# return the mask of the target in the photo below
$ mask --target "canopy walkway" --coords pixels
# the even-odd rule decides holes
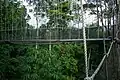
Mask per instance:
[[[116,34],[118,30],[117,28],[118,26],[117,22],[118,22],[117,18],[118,14],[117,7],[118,9],[118,4],[116,0],[96,0],[92,1],[76,0],[69,0],[72,2],[65,2],[64,0],[60,2],[59,0],[54,3],[53,8],[49,7],[46,2],[43,1],[43,5],[39,6],[29,2],[23,0],[20,4],[26,8],[26,15],[24,14],[20,14],[22,15],[18,17],[19,22],[15,21],[14,22],[14,17],[11,16],[14,15],[12,11],[10,13],[7,7],[7,2],[5,7],[6,7],[5,11],[6,13],[4,19],[0,17],[0,24],[1,22],[0,29],[0,42],[9,42],[17,44],[23,44],[21,43],[28,44],[35,44],[37,49],[38,44],[49,44],[50,48],[52,44],[64,43],[69,42],[69,43],[74,42],[84,42],[85,61],[86,69],[86,76],[85,80],[112,80],[113,77],[118,78],[117,71],[117,70],[112,69],[114,68],[116,64],[117,58],[115,60],[116,54],[117,56],[116,50],[114,50],[117,44],[115,43],[114,38],[117,37]],[[103,41],[104,46],[104,54],[105,54],[103,58],[95,71],[90,74],[88,65],[88,61],[87,42],[89,42],[90,41]],[[106,49],[106,42],[111,42],[111,44],[107,52]],[[0,13],[2,14],[3,12],[2,7],[0,7]],[[7,21],[8,17],[11,17],[11,22]],[[7,22],[3,24],[2,25],[3,21]],[[63,4],[67,4],[64,7]],[[33,10],[33,6],[35,9],[37,10]],[[9,26],[8,23],[12,23]],[[67,9],[64,8],[69,8],[67,12]],[[22,19],[25,17],[27,19]],[[46,5],[44,6],[45,2],[46,3]],[[117,80],[119,79],[115,79],[113,80]],[[112,64],[112,66],[109,65]]]

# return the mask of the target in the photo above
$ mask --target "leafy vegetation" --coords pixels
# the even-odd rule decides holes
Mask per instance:
[[[32,46],[27,46],[11,44],[1,44],[0,47],[0,79],[3,80],[41,80],[76,80],[83,79],[85,74],[84,65],[84,56],[83,47],[81,43],[80,45],[74,44],[64,44],[52,45],[52,49],[51,53],[48,49],[47,45],[45,46],[39,46],[39,49],[37,50]],[[91,64],[94,65],[90,70],[95,70],[97,64],[98,65],[100,61],[100,60],[96,59],[99,57],[101,59],[103,55],[103,53],[98,49],[102,49],[101,42],[100,45],[96,45],[96,43],[92,44],[94,45],[89,46],[88,44],[88,50],[92,49],[91,50]],[[93,46],[96,46],[96,48],[91,47]],[[97,60],[99,61],[96,61]]]
[[[81,52],[74,54],[75,52],[73,51],[78,51],[78,50],[80,46],[74,45],[75,46],[71,45],[53,45],[53,49],[50,54],[49,50],[46,48],[41,48],[37,50],[34,47],[28,48],[28,46],[24,47],[19,45],[12,45],[12,46],[9,44],[4,44],[0,46],[0,65],[0,79],[3,80],[38,80],[71,80],[75,80],[75,75],[78,71],[78,66],[77,68],[78,60],[76,59],[76,55],[82,55],[83,53]],[[65,48],[67,49],[64,49]]]
[[[39,45],[39,47],[37,50],[34,46],[18,45],[11,43],[6,42],[0,45],[0,80],[83,80],[85,76],[84,56],[83,45],[82,43],[66,43],[56,44],[52,45],[52,50],[50,51],[49,52],[48,45]],[[25,34],[28,40],[29,35],[30,36],[36,37],[36,29],[35,29],[27,23],[25,18],[26,14],[26,10],[25,7],[20,5],[20,2],[15,2],[12,0],[7,0],[3,1],[1,0],[0,3],[1,8],[0,20],[1,18],[0,28],[2,29],[0,39],[4,39],[6,38],[11,39],[11,37],[15,39],[20,39],[24,37]],[[68,22],[74,19],[74,16],[71,15],[71,11],[69,7],[70,3],[71,2],[67,1],[60,0],[61,2],[62,3],[55,5],[52,4],[57,2],[56,1],[56,0],[40,0],[42,1],[37,4],[34,1],[34,5],[40,5],[38,6],[40,7],[35,7],[35,10],[39,10],[37,11],[40,12],[41,5],[40,4],[45,1],[48,6],[49,6],[48,10],[46,10],[45,5],[42,5],[42,12],[46,11],[49,15],[49,21],[47,24],[50,26],[43,25],[39,27],[49,27],[48,29],[53,28],[51,31],[52,34],[56,34],[60,39],[60,33],[63,33],[62,36],[65,36],[61,38],[68,38],[69,30]],[[91,55],[90,60],[90,69],[91,75],[96,68],[104,54],[103,53],[103,42],[88,42],[88,54]],[[78,38],[78,32],[82,30],[82,29],[75,28],[73,27],[71,32],[74,36],[70,36],[75,39]],[[97,34],[94,34],[97,32],[96,27],[94,31],[94,32],[90,30],[91,36],[89,37],[96,37]],[[44,34],[45,35],[47,33],[47,29],[44,30],[39,30],[40,34]],[[58,31],[54,31],[56,27],[68,28],[68,29],[62,30],[64,29],[58,29]],[[22,30],[15,31],[10,29],[17,29],[15,28],[20,29],[24,29]],[[24,33],[27,28],[29,28],[27,33]],[[31,32],[30,34],[29,30],[31,29],[33,29]],[[8,32],[4,31],[3,29],[8,30]],[[32,0],[27,0],[31,3]],[[100,33],[100,38],[102,35],[102,33]],[[58,18],[54,18],[55,15]],[[45,38],[45,36],[42,36],[42,38]],[[94,7],[96,5],[92,5],[91,8],[92,6]],[[96,26],[94,25],[90,25],[91,28],[91,26]],[[26,23],[28,27],[26,28],[26,27]],[[39,0],[34,0],[37,1]]]
[[[20,39],[24,33],[23,34],[24,30],[20,31],[19,29],[21,29],[25,27],[26,23],[25,17],[26,15],[26,10],[24,6],[20,5],[20,2],[15,2],[11,0],[6,0],[2,1],[2,0],[0,2],[0,29],[2,30],[0,34],[1,34],[1,37],[0,38],[3,39],[7,39],[16,38]],[[15,31],[17,28],[18,30],[17,32]],[[6,30],[8,31],[5,31]]]

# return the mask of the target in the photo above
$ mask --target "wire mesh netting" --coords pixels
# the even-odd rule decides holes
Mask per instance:
[[[115,23],[113,19],[115,17],[113,13],[115,12],[115,8],[111,8],[111,4],[109,7],[109,2],[111,1],[101,1],[95,0],[91,2],[92,1],[82,1],[84,2],[83,6],[84,10],[84,15],[81,14],[81,4],[79,0],[73,0],[69,1],[65,0],[48,1],[32,0],[18,0],[19,2],[20,3],[13,2],[17,4],[13,4],[12,5],[12,0],[11,1],[8,5],[7,0],[5,0],[2,4],[1,2],[0,12],[3,17],[0,18],[0,31],[1,37],[0,35],[0,40],[35,40],[37,39],[45,41],[46,40],[50,41],[50,39],[54,40],[67,39],[83,39],[83,35],[82,28],[83,27],[82,22],[82,15],[84,18],[84,25],[86,28],[86,35],[88,39],[99,38],[103,38],[103,31],[104,33],[106,38],[110,36],[112,32],[113,24]],[[14,6],[18,6],[19,3],[20,5],[21,6],[17,7]],[[12,10],[10,10],[10,7],[12,7]],[[114,1],[110,3],[115,3]],[[109,17],[108,15],[109,13]]]

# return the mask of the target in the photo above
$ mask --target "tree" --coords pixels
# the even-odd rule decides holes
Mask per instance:
[[[46,16],[48,20],[49,21],[45,24],[40,25],[42,26],[38,26],[39,28],[39,33],[40,33],[39,35],[41,39],[45,39],[51,36],[49,35],[48,34],[52,33],[50,34],[52,34],[51,38],[54,39],[60,39],[69,38],[72,36],[68,36],[66,35],[70,35],[70,31],[72,31],[70,26],[68,25],[70,21],[76,18],[80,18],[78,17],[79,13],[75,14],[73,14],[73,11],[75,11],[75,7],[77,7],[74,5],[78,4],[76,2],[61,0],[60,1],[56,0],[40,0],[32,1],[28,0],[28,2],[31,6],[33,4],[35,6],[35,10],[34,8],[35,14],[33,15],[35,15],[37,20],[35,21],[38,21],[38,25],[40,23],[39,20],[42,19],[40,16],[44,17]],[[45,34],[47,35],[43,35],[44,34]],[[78,7],[80,7],[79,5]],[[71,6],[72,5],[74,6]]]
[[[23,5],[22,6],[20,2],[11,0],[6,0],[2,1],[2,0],[0,2],[0,14],[1,12],[0,17],[0,23],[1,35],[0,39],[14,39],[12,38],[22,39],[22,38],[24,35],[24,30],[26,26],[27,23],[26,22],[25,15],[26,17],[26,10],[24,6]]]

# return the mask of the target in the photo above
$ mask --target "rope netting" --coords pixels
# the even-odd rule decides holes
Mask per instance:
[[[49,47],[50,52],[52,47],[51,43],[52,44],[63,42],[75,42],[84,41],[85,62],[86,72],[86,76],[85,80],[109,80],[108,77],[110,78],[112,71],[110,73],[110,69],[114,67],[110,67],[108,62],[111,61],[112,50],[113,42],[111,42],[110,47],[109,49],[106,49],[106,40],[111,40],[111,35],[113,39],[114,37],[114,28],[116,25],[116,0],[65,0],[15,0],[17,1],[11,0],[4,0],[2,4],[2,2],[0,2],[0,15],[3,17],[0,17],[0,41],[2,42],[7,41],[19,43],[19,42],[30,43],[36,43],[36,49],[38,49],[38,44],[50,44]],[[100,63],[92,73],[93,74],[90,74],[88,54],[86,41],[103,41],[104,53],[103,52],[104,55]],[[12,10],[9,9],[12,8]],[[7,2],[10,1],[9,3]]]

